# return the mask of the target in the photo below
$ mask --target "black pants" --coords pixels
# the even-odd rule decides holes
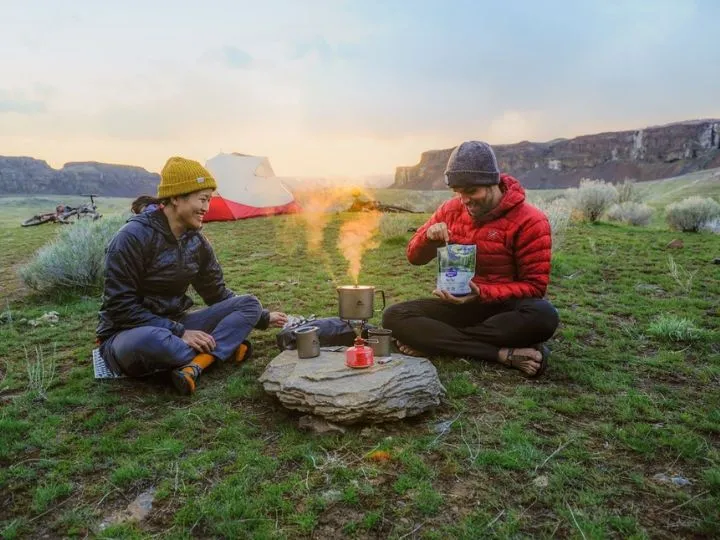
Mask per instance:
[[[402,343],[425,354],[469,357],[489,361],[498,361],[498,349],[506,347],[526,347],[546,341],[552,337],[559,323],[558,312],[548,300],[536,298],[524,298],[489,304],[474,302],[462,305],[456,305],[437,299],[424,299],[395,304],[384,311],[383,326],[393,331],[393,337]]]

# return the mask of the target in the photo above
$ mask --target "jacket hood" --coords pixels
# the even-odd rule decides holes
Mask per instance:
[[[518,180],[511,176],[506,174],[501,174],[500,179],[500,186],[504,194],[498,205],[490,211],[474,221],[478,223],[485,223],[496,219],[506,214],[514,208],[524,202],[526,198],[525,190],[521,185]]]

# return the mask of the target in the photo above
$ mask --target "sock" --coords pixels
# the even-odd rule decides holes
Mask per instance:
[[[215,357],[206,353],[202,353],[195,356],[191,363],[181,368],[181,371],[189,375],[194,378],[198,376],[208,367],[215,361]]]

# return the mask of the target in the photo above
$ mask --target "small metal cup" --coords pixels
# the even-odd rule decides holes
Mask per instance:
[[[368,341],[375,357],[387,357],[391,356],[391,343],[392,331],[388,329],[376,328],[368,330]]]
[[[317,327],[306,327],[295,331],[298,356],[299,358],[303,359],[316,357],[320,355],[320,343]]]

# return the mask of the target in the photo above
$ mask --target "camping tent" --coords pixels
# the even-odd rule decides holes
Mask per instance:
[[[275,175],[267,158],[236,153],[226,154],[222,153],[206,161],[206,167],[214,177],[218,186],[203,221],[225,221],[297,212],[301,210],[291,193]]]

